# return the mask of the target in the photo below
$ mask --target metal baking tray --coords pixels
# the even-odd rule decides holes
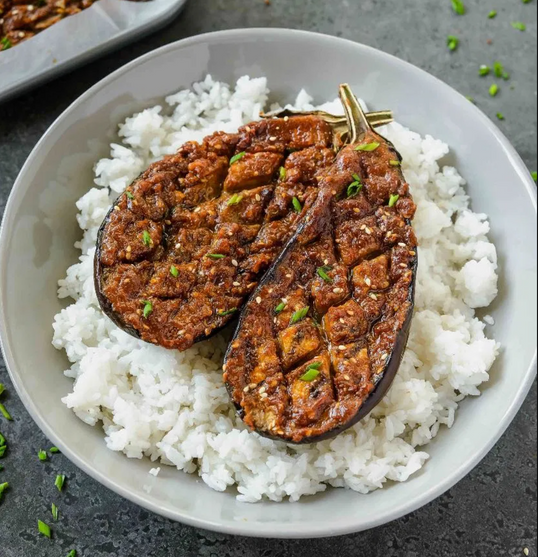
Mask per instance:
[[[187,0],[150,0],[146,2],[130,2],[126,0],[99,0],[89,8],[75,15],[69,16],[32,38],[6,51],[0,51],[0,102],[25,91],[102,55],[137,39],[163,26],[180,12]]]

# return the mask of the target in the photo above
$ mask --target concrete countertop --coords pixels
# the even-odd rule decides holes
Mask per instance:
[[[361,555],[391,557],[513,557],[536,554],[536,384],[513,424],[495,448],[472,473],[437,501],[402,519],[372,531],[334,539],[293,541],[236,538],[184,526],[148,513],[100,486],[59,454],[46,464],[38,461],[37,450],[50,446],[16,396],[0,357],[0,380],[8,391],[2,398],[15,420],[8,423],[0,417],[0,431],[9,439],[9,451],[1,461],[0,482],[9,481],[11,487],[0,504],[0,557],[62,557],[75,547],[80,557],[128,556],[177,557],[274,557],[349,557]],[[0,105],[0,211],[1,215],[13,183],[29,152],[56,117],[85,90],[112,71],[154,48],[195,34],[239,27],[286,27],[316,31],[354,40],[376,47],[418,65],[470,97],[494,120],[500,111],[506,119],[498,123],[532,171],[537,169],[537,141],[536,68],[537,25],[536,0],[526,3],[521,0],[464,0],[468,10],[464,17],[453,14],[450,0],[257,0],[191,0],[182,15],[163,30],[23,96]],[[36,518],[51,522],[49,505],[54,489],[55,474],[66,473],[68,480],[53,541],[38,535]],[[499,59],[511,76],[495,99],[488,94],[493,79],[477,77],[480,64],[490,64]],[[462,40],[459,49],[452,54],[446,47],[447,35],[456,35]],[[527,32],[516,31],[511,25],[515,20],[527,23]],[[499,13],[496,19],[488,19],[488,13],[495,8]]]

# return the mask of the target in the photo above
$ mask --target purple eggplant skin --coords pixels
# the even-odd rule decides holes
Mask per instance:
[[[104,219],[98,231],[96,243],[96,249],[94,257],[94,285],[97,299],[102,310],[107,317],[119,328],[137,339],[141,338],[139,332],[134,328],[127,324],[114,309],[108,298],[104,295],[102,287],[102,282],[104,271],[103,265],[101,263],[101,254],[105,229],[109,222],[110,217],[123,194],[122,193],[114,202]]]
[[[299,442],[290,441],[278,436],[273,436],[264,431],[255,430],[260,436],[277,441],[283,441],[291,445],[306,445],[320,442],[335,438],[341,433],[354,426],[368,415],[382,400],[390,388],[398,372],[406,349],[411,328],[415,302],[416,281],[418,268],[418,249],[415,253],[412,270],[413,279],[411,283],[407,300],[410,304],[408,313],[404,324],[399,334],[393,350],[380,377],[376,383],[375,387],[358,411],[352,418],[340,426],[321,435],[308,437]],[[234,341],[238,338],[243,322],[247,315],[249,306],[257,297],[262,288],[275,277],[276,270],[287,254],[294,246],[298,238],[304,230],[307,223],[303,222],[277,259],[266,273],[258,286],[251,296],[240,315],[234,335],[227,348],[224,361],[226,363],[230,355]],[[244,418],[244,409],[234,401],[232,386],[226,382],[227,391],[236,409],[238,417]]]

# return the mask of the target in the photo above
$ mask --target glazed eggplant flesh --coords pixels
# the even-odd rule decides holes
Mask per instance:
[[[319,173],[333,163],[340,135],[332,124],[322,118],[311,115],[264,120],[245,126],[235,134],[215,133],[201,143],[187,143],[177,153],[151,165],[117,200],[105,219],[98,234],[95,261],[95,287],[102,310],[123,330],[145,341],[173,349],[184,350],[213,334],[235,317],[263,274],[274,261],[292,235],[305,212],[316,196]],[[378,126],[390,117],[390,113],[384,112],[367,116]]]
[[[169,348],[185,350],[198,341],[208,337],[232,319],[292,235],[304,212],[315,198],[318,173],[334,162],[333,132],[330,125],[315,116],[283,119],[263,120],[244,127],[236,134],[217,133],[206,138],[202,144],[187,143],[174,155],[153,164],[119,198],[103,223],[98,236],[95,265],[95,284],[101,306],[118,326],[146,341]]]
[[[304,222],[254,293],[242,313],[237,331],[226,356],[224,377],[230,394],[245,423],[262,435],[292,443],[308,443],[332,437],[362,419],[383,397],[399,368],[406,344],[412,317],[417,261],[417,242],[411,224],[415,206],[400,168],[401,159],[392,145],[368,126],[360,108],[348,87],[342,87],[341,94],[354,130],[351,144],[342,149],[331,166],[319,176],[319,194],[304,218]]]

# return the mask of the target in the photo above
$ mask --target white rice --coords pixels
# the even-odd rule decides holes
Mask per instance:
[[[464,180],[453,167],[440,168],[440,161],[449,151],[447,144],[428,136],[422,137],[395,123],[382,130],[404,156],[403,168],[418,207],[414,226],[421,245],[415,314],[410,339],[399,373],[386,397],[368,418],[335,439],[300,448],[268,440],[246,430],[230,403],[221,376],[226,341],[223,334],[182,353],[149,345],[122,332],[100,311],[93,285],[92,266],[97,229],[115,197],[150,163],[174,151],[187,140],[199,140],[216,130],[234,131],[241,125],[256,119],[269,95],[266,79],[240,78],[235,87],[208,79],[167,98],[165,105],[148,109],[127,119],[118,132],[123,144],[111,144],[111,158],[99,161],[95,166],[96,186],[77,202],[78,221],[83,231],[80,262],[67,269],[67,277],[59,282],[59,296],[76,300],[55,317],[53,346],[65,350],[72,365],[65,373],[74,379],[73,391],[62,401],[90,426],[102,423],[107,447],[133,458],[149,457],[153,461],[199,475],[209,487],[221,491],[235,485],[240,501],[255,502],[267,498],[278,502],[288,497],[291,501],[325,490],[327,486],[346,487],[364,494],[384,486],[387,481],[405,481],[422,467],[430,456],[423,450],[444,425],[452,427],[458,405],[467,395],[478,396],[500,347],[484,335],[485,324],[476,317],[475,308],[488,306],[497,294],[497,260],[495,247],[488,239],[489,226],[486,215],[471,212]],[[302,90],[295,104],[297,109],[312,109],[312,99]],[[343,112],[337,101],[324,106],[329,110]]]

